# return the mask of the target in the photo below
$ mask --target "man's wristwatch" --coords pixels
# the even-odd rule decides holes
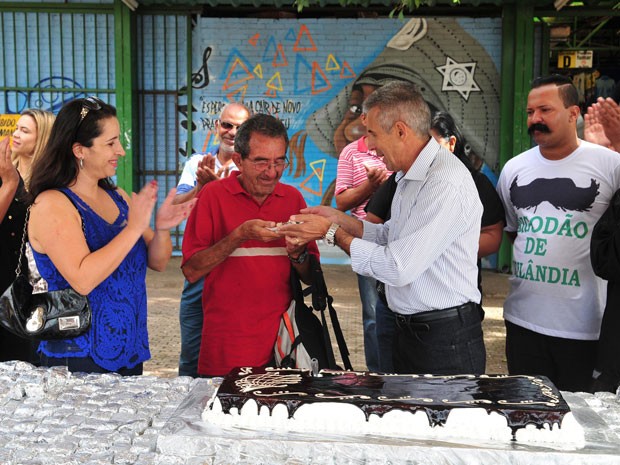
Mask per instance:
[[[327,245],[332,247],[336,245],[335,238],[335,234],[339,227],[341,226],[335,223],[332,223],[329,228],[324,237],[324,239]]]
[[[308,256],[308,252],[306,248],[297,258],[294,258],[289,255],[289,257],[288,255],[290,261],[293,263],[298,264],[303,264],[306,260]]]

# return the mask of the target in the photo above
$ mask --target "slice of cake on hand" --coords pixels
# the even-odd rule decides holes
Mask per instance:
[[[306,371],[292,369],[246,368],[234,369],[225,379],[203,413],[204,421],[223,426],[305,432],[314,432],[352,435],[367,434],[395,437],[424,438],[443,440],[454,438],[564,444],[573,448],[584,447],[584,433],[557,388],[546,377],[495,375],[467,375],[445,376],[421,375],[383,375],[371,373],[342,371],[322,371],[317,377]]]

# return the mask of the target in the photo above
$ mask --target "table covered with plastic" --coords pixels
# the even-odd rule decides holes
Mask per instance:
[[[291,465],[316,464],[530,464],[620,464],[620,400],[611,393],[587,394],[563,393],[586,434],[586,445],[582,449],[567,451],[548,446],[531,446],[513,442],[493,443],[443,442],[369,436],[332,436],[325,434],[301,434],[222,428],[203,422],[201,414],[222,379],[160,378],[151,376],[123,377],[111,374],[101,375],[70,374],[65,368],[37,368],[22,362],[0,362],[0,465],[42,465],[115,464],[148,465],[281,464]]]
[[[530,445],[517,442],[473,442],[469,441],[447,442],[372,436],[344,436],[291,433],[220,427],[203,421],[200,415],[222,379],[215,378],[197,383],[161,431],[158,440],[158,449],[167,455],[177,454],[187,459],[199,459],[195,463],[224,464],[232,463],[255,464],[401,464],[539,464],[544,465],[589,464],[620,464],[620,398],[610,393],[599,393],[595,395],[584,393],[563,393],[578,421],[584,428],[586,442],[585,447],[573,450],[565,450],[567,445],[555,447],[545,444]]]

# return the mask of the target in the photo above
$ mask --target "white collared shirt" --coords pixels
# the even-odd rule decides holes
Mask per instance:
[[[481,296],[477,286],[477,256],[481,219],[483,208],[470,173],[460,160],[431,138],[407,172],[396,175],[398,184],[392,204],[391,219],[383,225],[364,222],[364,231],[362,239],[354,239],[350,246],[352,269],[359,274],[373,277],[385,283],[387,300],[391,310],[403,314],[409,314],[461,305],[468,302],[480,302]]]

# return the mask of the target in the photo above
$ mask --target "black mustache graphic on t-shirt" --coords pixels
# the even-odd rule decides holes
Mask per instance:
[[[549,179],[543,178],[535,179],[531,183],[521,186],[517,184],[518,175],[513,180],[510,189],[510,197],[513,204],[516,208],[522,208],[526,209],[535,208],[543,202],[547,201],[557,209],[564,211],[590,211],[599,192],[600,183],[593,179],[589,187],[578,187],[571,178],[555,178]]]

